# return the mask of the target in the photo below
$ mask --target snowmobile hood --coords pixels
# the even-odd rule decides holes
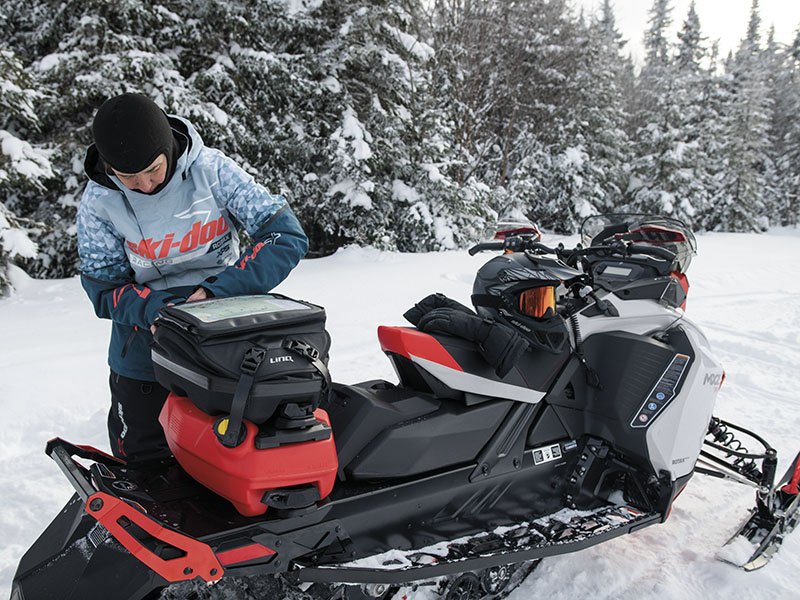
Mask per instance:
[[[178,158],[170,179],[156,194],[145,194],[131,190],[124,186],[118,178],[112,174],[108,173],[95,144],[88,146],[84,162],[84,171],[89,179],[106,188],[116,191],[121,191],[127,198],[158,198],[164,195],[179,182],[181,178],[185,178],[187,170],[196,160],[204,146],[203,142],[198,132],[190,122],[178,116],[168,114],[168,119],[178,146]],[[180,173],[180,177],[175,176]]]

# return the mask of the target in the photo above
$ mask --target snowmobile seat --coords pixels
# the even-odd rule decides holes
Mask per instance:
[[[493,398],[500,398],[528,402],[538,402],[544,395],[569,357],[568,351],[557,354],[528,348],[504,376],[498,375],[496,369],[485,360],[482,350],[475,342],[455,336],[441,333],[429,334],[413,328],[381,326],[377,332],[382,350],[390,357],[402,385],[425,392],[432,392],[443,398],[460,399],[469,405]]]

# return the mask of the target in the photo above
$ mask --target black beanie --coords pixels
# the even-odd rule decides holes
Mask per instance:
[[[134,93],[126,93],[109,99],[102,104],[95,116],[92,127],[96,147],[100,156],[107,165],[120,172],[128,174],[138,173],[146,168],[163,152],[170,159],[174,145],[173,134],[165,112],[146,96]]]

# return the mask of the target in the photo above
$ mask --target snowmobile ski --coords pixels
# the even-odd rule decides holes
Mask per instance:
[[[739,566],[746,571],[752,571],[764,567],[778,551],[786,536],[794,530],[799,520],[800,495],[797,490],[800,480],[800,452],[795,459],[780,482],[767,493],[758,492],[756,506],[750,512],[748,517],[739,529],[728,541],[717,555],[720,560]]]

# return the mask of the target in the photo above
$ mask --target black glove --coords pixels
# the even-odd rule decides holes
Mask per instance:
[[[465,312],[452,308],[436,308],[428,312],[422,317],[417,325],[420,330],[429,333],[441,333],[455,336],[477,343],[482,356],[494,368],[497,375],[501,378],[508,374],[529,347],[529,342],[521,335],[509,327],[495,321],[481,318],[470,311]]]
[[[416,304],[403,315],[405,319],[414,325],[417,326],[421,318],[429,312],[436,309],[443,308],[450,308],[474,316],[475,314],[471,309],[451,299],[440,293],[435,293],[428,296]]]

